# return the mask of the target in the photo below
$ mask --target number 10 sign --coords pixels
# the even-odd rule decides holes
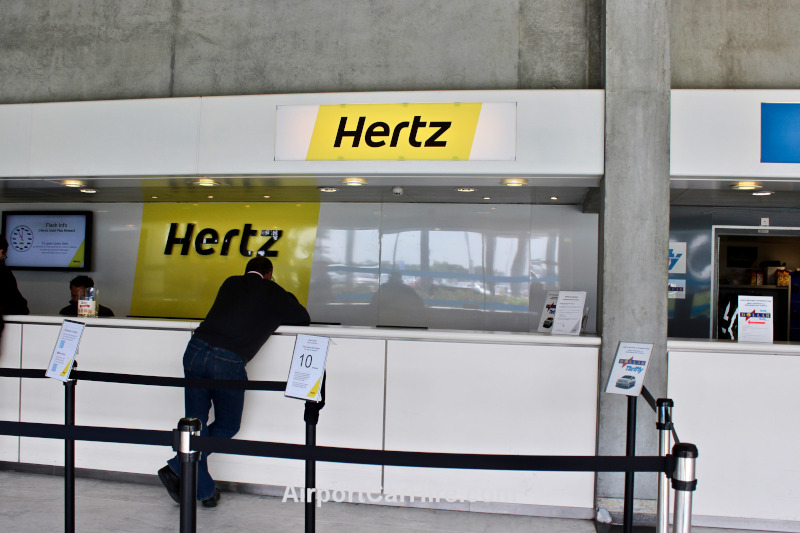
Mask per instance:
[[[322,382],[325,369],[327,354],[330,339],[326,337],[303,335],[301,334],[297,336],[285,392],[286,397],[318,402],[321,401],[321,394]]]

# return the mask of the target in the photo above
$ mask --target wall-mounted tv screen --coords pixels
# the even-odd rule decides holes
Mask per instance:
[[[7,253],[6,264],[9,268],[19,270],[89,271],[91,267],[92,235],[92,212],[76,211],[4,211],[2,215],[2,231],[9,243]]]

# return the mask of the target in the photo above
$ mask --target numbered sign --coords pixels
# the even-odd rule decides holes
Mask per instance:
[[[321,391],[326,362],[329,343],[330,339],[326,337],[303,335],[297,335],[295,346],[285,392],[285,397],[317,402],[321,401]]]

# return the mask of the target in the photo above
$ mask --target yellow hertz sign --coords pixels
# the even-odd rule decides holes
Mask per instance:
[[[273,262],[276,281],[305,304],[307,300],[320,205],[313,203],[196,204],[180,203],[144,204],[141,231],[131,310],[132,316],[184,318],[204,318],[213,302],[219,287],[228,276],[243,274],[248,260],[256,255],[264,255]]]
[[[516,156],[516,103],[417,103],[413,104],[358,104],[277,106],[275,159],[290,161],[414,161],[514,160]]]
[[[481,103],[444,103],[440,104],[377,104],[320,106],[306,160],[468,160],[474,139],[481,108]]]

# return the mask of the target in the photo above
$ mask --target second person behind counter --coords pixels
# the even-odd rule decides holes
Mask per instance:
[[[71,295],[70,304],[59,311],[59,315],[74,317],[78,316],[78,303],[81,294],[85,294],[86,289],[94,286],[94,282],[91,277],[84,275],[80,275],[70,280],[70,293]],[[98,317],[113,317],[115,313],[109,308],[98,304]]]

